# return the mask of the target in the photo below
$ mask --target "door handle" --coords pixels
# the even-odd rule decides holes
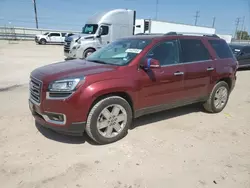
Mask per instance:
[[[213,67],[209,67],[208,66],[207,71],[213,71],[215,69]]]
[[[181,72],[179,71],[174,73],[175,76],[184,75],[184,72]]]

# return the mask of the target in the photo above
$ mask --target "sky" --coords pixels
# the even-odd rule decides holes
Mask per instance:
[[[241,21],[238,28],[243,28],[243,17],[245,17],[244,27],[246,27],[246,30],[250,31],[250,0],[158,0],[158,11],[157,18],[158,20],[189,24],[194,24],[196,11],[200,11],[197,25],[202,26],[212,26],[213,21],[213,17],[216,17],[215,27],[218,34],[232,34],[235,32],[236,24],[236,19],[239,17]],[[146,19],[152,19],[156,18],[156,4],[157,0],[36,0],[37,4],[37,10],[39,25],[40,28],[58,29],[80,31],[88,18],[94,13],[106,11],[118,8],[124,8],[136,10],[137,18]],[[34,15],[33,0],[0,0],[0,26],[7,25],[29,27],[35,28],[35,20]]]

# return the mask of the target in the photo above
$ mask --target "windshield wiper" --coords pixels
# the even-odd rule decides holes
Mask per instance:
[[[109,64],[105,62],[100,60],[86,60],[88,61],[102,64]]]

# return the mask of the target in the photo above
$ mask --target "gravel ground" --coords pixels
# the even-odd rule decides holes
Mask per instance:
[[[92,188],[168,188],[178,187],[193,188],[197,187],[244,188],[250,188],[250,118],[249,114],[250,104],[250,71],[246,70],[238,72],[237,84],[224,111],[217,115],[204,113],[199,106],[195,105],[159,113],[137,119],[133,128],[124,139],[115,143],[103,146],[94,145],[86,136],[80,137],[64,136],[45,129],[35,124],[28,108],[28,80],[30,71],[39,66],[57,61],[63,60],[63,47],[54,45],[39,46],[31,42],[21,42],[9,44],[5,41],[0,41],[0,101],[1,105],[0,112],[0,180],[2,188],[56,188],[60,187],[65,188],[83,187]]]

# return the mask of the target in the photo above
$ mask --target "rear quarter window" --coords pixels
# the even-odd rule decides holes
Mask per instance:
[[[215,51],[217,55],[217,57],[221,59],[230,58],[234,58],[234,56],[231,49],[227,43],[225,42],[227,41],[221,40],[208,40],[208,41],[212,47]]]

